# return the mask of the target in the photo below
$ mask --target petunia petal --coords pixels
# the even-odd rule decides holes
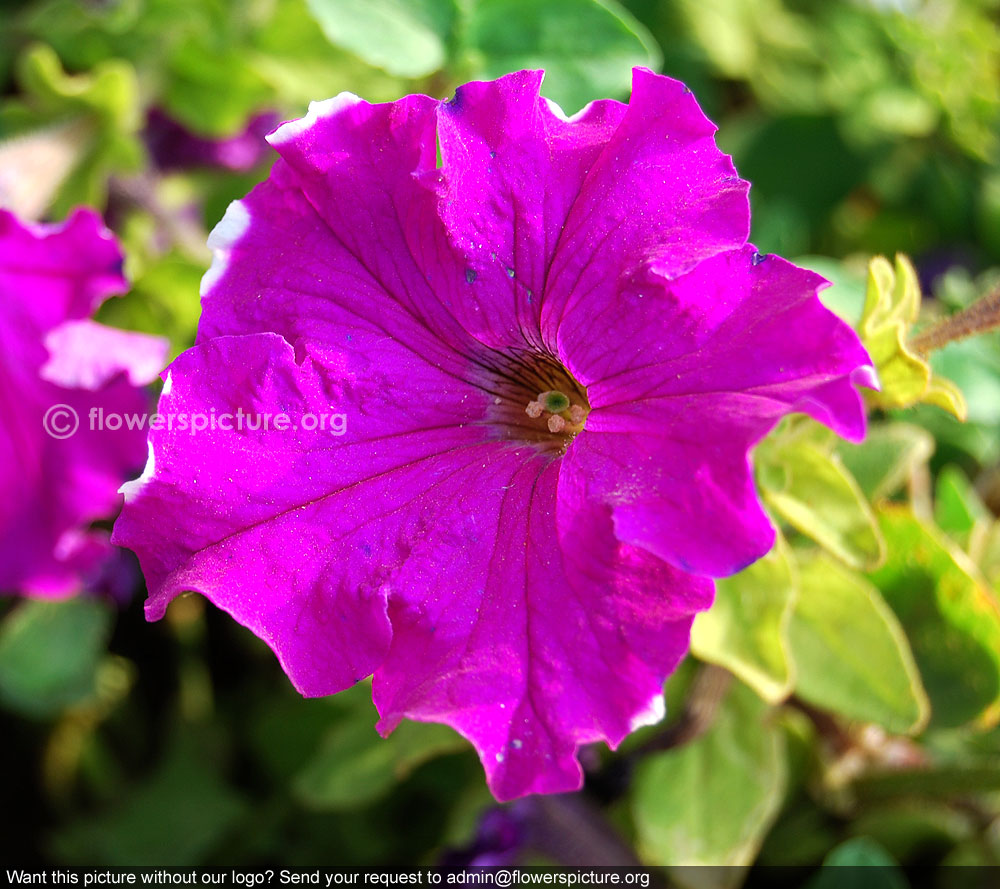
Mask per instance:
[[[126,507],[115,529],[114,542],[136,550],[150,589],[147,615],[160,618],[170,600],[183,591],[198,590],[270,643],[298,688],[308,695],[331,694],[370,674],[380,661],[389,638],[385,587],[429,519],[405,507],[451,472],[450,455],[460,462],[479,459],[465,452],[483,442],[483,427],[447,423],[435,431],[420,424],[419,434],[406,432],[392,391],[379,380],[335,376],[309,359],[298,365],[292,348],[277,334],[217,338],[185,353],[172,364],[159,409],[163,419],[150,435],[150,460],[143,478],[125,487]]]
[[[544,330],[558,329],[563,318],[573,311],[590,314],[614,301],[622,286],[647,269],[670,279],[691,269],[701,260],[744,244],[749,234],[748,183],[738,177],[730,158],[719,150],[714,139],[716,128],[703,114],[693,96],[680,82],[637,68],[633,75],[633,90],[626,114],[594,163],[568,217],[547,278],[542,322]]]
[[[413,178],[423,163],[433,169],[433,108],[417,101],[394,111],[394,106],[373,106],[349,96],[314,108],[309,119],[281,126],[271,138],[286,158],[276,161],[269,179],[231,207],[208,241],[216,257],[202,284],[204,310],[199,331],[200,343],[219,336],[273,331],[318,362],[355,372],[384,372],[389,388],[399,379],[411,379],[418,394],[439,389],[442,399],[470,377],[471,357],[478,346],[436,296],[428,276],[415,262],[408,237],[425,237],[435,198]],[[421,223],[408,228],[404,220],[415,214]]]
[[[435,179],[424,178],[440,197],[439,212],[458,269],[466,276],[446,293],[447,303],[466,329],[487,345],[503,348],[510,344],[510,330],[521,330],[532,345],[540,343],[540,313],[548,273],[567,218],[591,168],[623,118],[627,106],[612,100],[593,102],[570,122],[538,94],[543,72],[527,71],[508,75],[493,82],[474,82],[458,88],[453,99],[439,106],[438,127],[441,167]]]
[[[475,490],[465,492],[459,507],[474,518],[462,543],[431,535],[424,552],[426,560],[407,562],[394,583],[399,595],[389,601],[394,635],[387,659],[375,674],[374,692],[384,734],[404,717],[447,722],[471,740],[479,752],[493,792],[501,800],[529,793],[570,791],[580,787],[583,775],[574,755],[581,744],[603,740],[615,747],[634,727],[662,714],[662,681],[686,651],[692,615],[711,604],[712,582],[676,571],[657,559],[615,540],[609,510],[585,503],[580,490],[567,485],[556,464],[539,458],[528,464],[510,452],[497,451],[494,460],[478,472]]]
[[[46,331],[66,320],[87,318],[110,295],[124,292],[128,285],[122,274],[122,255],[116,243],[95,212],[88,209],[78,209],[62,225],[22,224],[11,212],[0,209],[0,292],[21,293],[25,296],[4,308],[13,315],[7,318],[7,326],[17,323],[23,330]]]
[[[42,378],[61,386],[96,390],[119,374],[124,373],[133,386],[147,385],[155,379],[164,366],[169,346],[165,339],[144,334],[119,330],[87,320],[69,321],[54,328],[46,335],[45,343],[50,358],[40,371]]]
[[[120,249],[92,210],[79,210],[61,225],[25,225],[8,212],[0,211],[0,449],[0,591],[39,596],[65,596],[78,590],[83,576],[94,573],[110,551],[106,533],[88,529],[91,522],[108,517],[118,505],[117,487],[141,465],[145,450],[143,429],[126,426],[121,417],[144,420],[148,402],[133,383],[148,381],[163,359],[167,343],[156,338],[110,330],[85,319],[106,296],[125,290]],[[99,412],[117,417],[120,424],[114,429],[98,425]]]
[[[165,417],[230,416],[280,403],[297,430],[180,429],[179,422],[151,434],[151,464],[143,481],[126,487],[127,508],[116,526],[114,541],[137,551],[150,588],[149,617],[160,617],[170,599],[187,589],[201,592],[270,644],[300,692],[312,695],[332,694],[374,671],[383,731],[391,729],[403,715],[447,722],[474,740],[500,797],[579,786],[580,772],[573,755],[579,744],[594,740],[620,741],[636,720],[655,710],[663,679],[686,649],[691,615],[711,601],[711,583],[675,571],[641,551],[614,541],[609,510],[590,507],[569,490],[558,499],[559,464],[528,446],[516,447],[484,440],[481,428],[456,426],[439,434],[385,435],[376,418],[349,414],[342,438],[301,428],[302,417],[341,408],[350,388],[310,361],[296,365],[292,349],[276,335],[220,337],[189,352],[173,363],[160,411]]]
[[[853,382],[870,361],[855,334],[821,304],[815,293],[824,279],[773,256],[763,261],[751,246],[704,261],[687,274],[669,282],[655,275],[622,292],[622,303],[595,315],[573,312],[560,328],[560,349],[571,358],[573,371],[586,386],[592,407],[585,432],[575,441],[567,460],[587,481],[589,492],[614,507],[616,529],[623,539],[639,545],[683,568],[718,576],[736,571],[768,551],[774,534],[756,496],[747,452],[789,411],[804,411],[853,441],[864,435],[864,408]]]

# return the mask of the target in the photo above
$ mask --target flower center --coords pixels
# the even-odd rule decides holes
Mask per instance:
[[[502,438],[526,442],[557,456],[565,452],[572,439],[583,430],[590,407],[585,387],[578,383],[559,361],[547,353],[530,351],[504,355],[501,365],[490,368],[488,389],[494,394],[493,405],[486,419]]]

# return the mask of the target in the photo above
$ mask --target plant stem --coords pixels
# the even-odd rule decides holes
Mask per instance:
[[[909,343],[914,352],[924,355],[951,343],[1000,327],[1000,286],[963,310],[944,319],[918,335]]]
[[[692,742],[701,736],[710,728],[731,684],[732,674],[720,667],[706,663],[696,675],[692,682],[683,711],[677,721],[655,736],[640,748],[641,754],[667,750]]]
[[[635,766],[646,755],[676,748],[695,741],[710,729],[733,680],[732,674],[718,666],[706,664],[699,668],[690,685],[684,706],[676,720],[630,752],[610,759],[602,769],[588,772],[586,786],[593,796],[606,803],[616,801],[627,792]]]
[[[530,819],[529,844],[533,850],[552,858],[562,864],[581,866],[633,867],[641,865],[636,854],[595,804],[582,794],[574,793],[538,797],[535,801],[535,815]]]

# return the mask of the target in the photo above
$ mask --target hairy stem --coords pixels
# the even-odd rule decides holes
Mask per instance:
[[[918,354],[925,355],[948,344],[1000,327],[1000,286],[987,295],[958,313],[944,319],[918,335],[910,343],[911,348]]]

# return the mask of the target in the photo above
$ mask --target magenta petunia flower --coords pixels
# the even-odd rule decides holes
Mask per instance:
[[[176,594],[197,590],[266,640],[301,693],[327,696],[371,674],[382,734],[406,718],[448,723],[475,744],[497,798],[578,788],[577,746],[602,739],[615,746],[631,730],[663,715],[662,683],[686,651],[692,617],[712,602],[712,576],[735,572],[769,550],[774,534],[754,492],[747,450],[788,411],[805,411],[853,440],[864,435],[864,410],[852,380],[871,382],[868,357],[853,332],[816,299],[822,278],[749,247],[747,187],[714,143],[714,128],[681,83],[639,69],[630,103],[597,101],[571,119],[539,95],[540,71],[462,86],[446,103],[418,95],[375,106],[347,94],[313,106],[305,119],[285,124],[269,137],[279,156],[268,180],[232,206],[209,240],[216,258],[205,279],[199,343],[172,364],[160,404],[166,414],[255,414],[258,428],[154,431],[144,478],[129,487],[114,539],[138,552],[150,589],[147,616],[158,619]],[[264,428],[261,417],[287,414],[291,429]],[[317,418],[334,414],[347,418],[333,435]]]
[[[140,386],[153,380],[164,364],[167,344],[158,338],[111,329],[88,319],[108,295],[125,291],[121,251],[93,211],[79,210],[63,225],[25,225],[9,212],[0,210],[0,439],[0,592],[55,597],[74,593],[87,577],[98,578],[111,551],[107,533],[89,528],[93,521],[110,518],[119,503],[118,487],[147,457],[143,430],[91,428],[91,413],[143,415],[149,405]]]

